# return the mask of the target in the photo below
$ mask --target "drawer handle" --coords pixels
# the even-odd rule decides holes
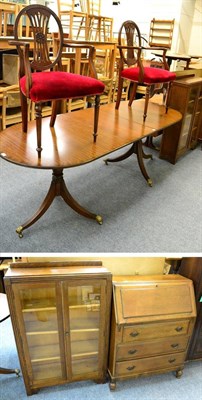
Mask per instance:
[[[132,366],[127,367],[127,370],[131,371],[135,369],[136,367],[134,365]]]
[[[137,332],[132,332],[131,331],[130,336],[135,337],[139,335],[139,333]]]
[[[131,355],[136,353],[137,351],[135,348],[134,350],[130,350],[129,349],[128,354],[132,354]]]
[[[169,363],[173,363],[177,360],[174,358],[173,359],[169,359]]]
[[[179,347],[179,344],[175,343],[177,344],[172,344],[171,347],[175,349]]]
[[[181,332],[183,329],[183,327],[179,326],[174,329],[178,332]]]

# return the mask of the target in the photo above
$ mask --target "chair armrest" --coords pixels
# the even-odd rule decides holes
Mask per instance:
[[[151,46],[153,47],[143,47],[143,51],[144,50],[148,51],[146,50],[153,51],[158,50],[162,51],[162,54],[158,55],[163,58],[163,64],[165,69],[168,70],[169,70],[169,67],[167,62],[166,57],[167,48],[159,47],[155,47]]]
[[[89,50],[88,56],[87,59],[89,63],[89,66],[90,76],[97,79],[97,72],[95,66],[94,61],[96,54],[96,52],[95,47],[89,44],[82,44],[72,41],[70,42],[63,42],[63,47],[75,49],[75,51],[79,49],[85,49]]]
[[[26,96],[29,97],[29,91],[32,85],[31,66],[29,58],[30,44],[30,42],[19,40],[13,40],[9,41],[9,44],[14,45],[16,45],[20,61],[19,73],[19,77],[26,76]]]

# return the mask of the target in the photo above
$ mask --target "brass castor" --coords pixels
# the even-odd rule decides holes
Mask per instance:
[[[18,378],[20,375],[20,370],[19,369],[15,369],[15,372]]]
[[[182,370],[178,370],[177,372],[176,370],[176,378],[180,379],[183,374],[183,371]]]
[[[153,184],[152,179],[149,178],[147,181],[148,184],[151,188]]]
[[[103,222],[103,221],[101,216],[99,215],[96,216],[96,220],[101,226]]]
[[[22,230],[23,232],[23,228],[24,227],[20,226],[16,229],[16,233],[18,234],[19,238],[22,238],[23,237]]]
[[[116,389],[116,382],[110,382],[109,385],[110,390],[113,391]]]

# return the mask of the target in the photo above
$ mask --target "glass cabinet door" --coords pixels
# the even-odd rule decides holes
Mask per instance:
[[[102,284],[88,281],[82,284],[74,285],[68,285],[66,292],[66,304],[69,310],[69,333],[71,356],[72,377],[80,375],[95,374],[99,372],[99,357],[101,326],[101,316],[100,307],[102,292]]]
[[[26,343],[24,343],[26,353],[29,355],[28,360],[30,367],[32,378],[34,381],[57,378],[57,380],[63,377],[64,373],[62,370],[62,351],[60,343],[56,299],[56,289],[55,284],[51,284],[44,286],[44,284],[26,285],[19,285],[16,289],[16,300],[21,304],[18,304],[19,309],[21,309],[21,320],[22,333],[26,338]]]

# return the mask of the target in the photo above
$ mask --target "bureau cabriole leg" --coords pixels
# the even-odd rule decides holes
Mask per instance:
[[[179,370],[177,370],[176,373],[176,378],[180,379],[183,374],[183,370],[181,369]]]

